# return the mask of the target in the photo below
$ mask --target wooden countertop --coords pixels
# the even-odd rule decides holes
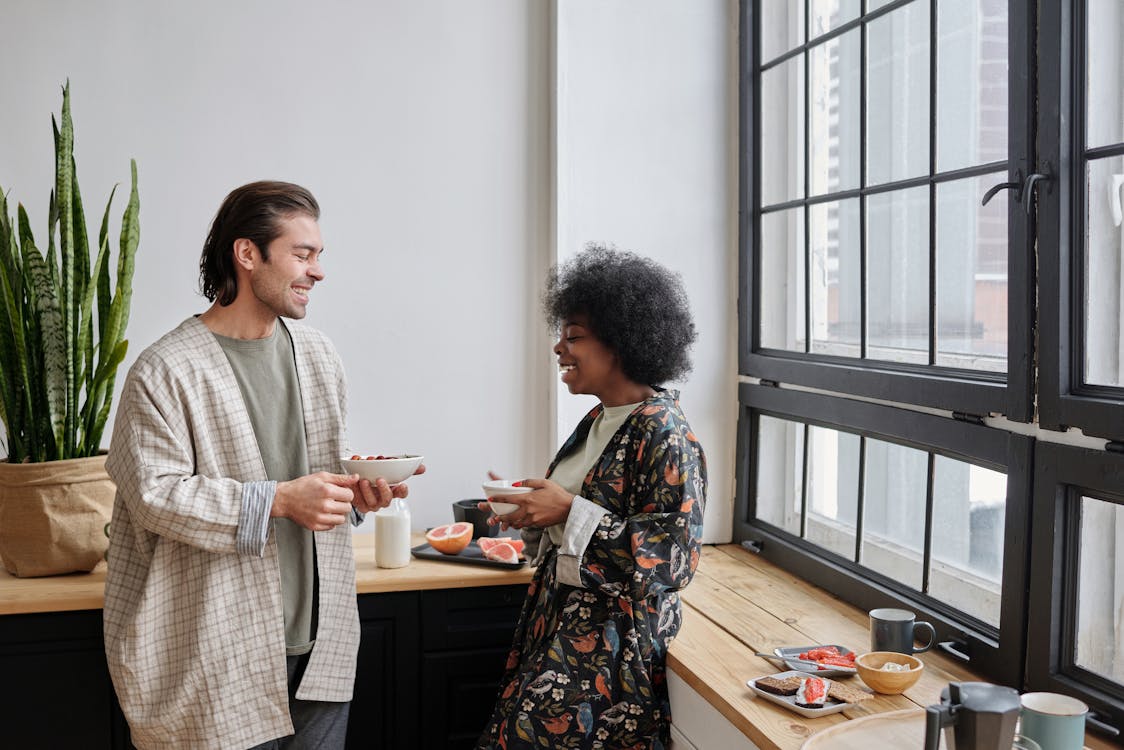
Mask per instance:
[[[392,569],[377,569],[374,560],[374,534],[356,534],[353,538],[356,562],[356,587],[359,594],[436,589],[460,588],[528,583],[533,575],[529,565],[517,570],[413,558],[407,567]],[[16,578],[0,568],[0,615],[100,609],[103,605],[103,597],[106,565],[103,561],[92,572],[39,578]],[[425,543],[423,534],[415,534],[414,545]]]
[[[939,651],[921,654],[926,669],[918,683],[903,695],[877,696],[841,713],[808,719],[757,697],[745,684],[750,679],[784,670],[753,652],[771,652],[776,646],[815,643],[838,643],[861,649],[869,640],[867,614],[735,545],[705,546],[699,568],[691,585],[683,591],[684,625],[669,651],[668,666],[721,713],[751,741],[764,750],[798,750],[810,736],[829,727],[875,713],[923,707],[939,702],[940,690],[951,681],[982,679]],[[1086,745],[1095,750],[1108,750],[1112,745],[1097,736],[1087,735]]]
[[[809,720],[759,698],[745,685],[747,680],[778,671],[777,665],[753,655],[755,651],[769,651],[776,646],[809,643],[839,643],[861,648],[869,639],[867,614],[735,545],[704,546],[700,567],[691,585],[683,591],[684,625],[669,651],[668,666],[762,750],[796,750],[817,731],[875,713],[928,706],[939,701],[939,692],[949,681],[980,679],[958,662],[936,651],[921,655],[927,667],[920,681],[903,696],[878,696],[841,713]],[[374,563],[374,535],[361,534],[354,536],[357,588],[359,594],[430,589],[460,588],[528,583],[533,573],[529,566],[516,570],[417,559],[400,569],[378,569]],[[0,615],[98,609],[103,606],[104,562],[91,573],[19,580],[0,568]],[[1093,750],[1109,750],[1111,743],[1090,734],[1085,743]],[[417,533],[414,544],[424,543],[424,537]]]

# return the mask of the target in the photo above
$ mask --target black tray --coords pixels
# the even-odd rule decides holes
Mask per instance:
[[[456,555],[450,555],[442,553],[434,549],[428,544],[420,545],[411,549],[413,556],[422,559],[489,566],[504,569],[518,569],[527,564],[524,560],[517,563],[508,563],[487,559],[475,541],[469,544],[466,548]]]

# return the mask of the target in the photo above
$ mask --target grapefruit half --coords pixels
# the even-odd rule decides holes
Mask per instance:
[[[444,554],[455,555],[465,549],[472,539],[473,525],[465,521],[436,527],[427,532],[426,539],[432,548]]]

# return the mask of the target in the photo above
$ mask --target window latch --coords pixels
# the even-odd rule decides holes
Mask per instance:
[[[969,651],[969,646],[965,639],[951,639],[951,640],[939,642],[938,647],[943,651],[964,662],[971,662],[971,657]]]
[[[1008,182],[997,184],[992,187],[984,194],[981,205],[986,206],[991,199],[1002,190],[1013,190],[1015,202],[1021,200],[1023,181],[1021,170],[1016,170],[1013,182]]]
[[[741,542],[741,546],[748,551],[760,555],[763,550],[763,541],[755,540],[746,540]]]
[[[1031,215],[1031,204],[1033,200],[1035,184],[1039,181],[1052,182],[1053,176],[1048,163],[1044,173],[1032,173],[1026,178],[1026,182],[1023,189],[1023,194],[1024,210],[1027,215]]]
[[[1096,713],[1090,711],[1086,716],[1086,724],[1095,731],[1103,735],[1110,737],[1116,737],[1120,736],[1120,730],[1116,727],[1101,720]]]

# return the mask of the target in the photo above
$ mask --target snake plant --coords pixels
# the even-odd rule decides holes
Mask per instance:
[[[63,89],[61,128],[53,117],[56,183],[50,197],[46,254],[35,242],[24,206],[20,203],[14,220],[9,214],[6,194],[0,188],[0,415],[6,431],[8,462],[39,462],[97,455],[110,409],[117,369],[125,357],[128,343],[123,337],[130,309],[135,257],[139,240],[139,204],[136,162],[131,161],[131,191],[121,222],[114,284],[110,272],[109,216],[116,188],[111,191],[101,222],[96,255],[93,265],[74,159],[74,135],[68,83]]]

